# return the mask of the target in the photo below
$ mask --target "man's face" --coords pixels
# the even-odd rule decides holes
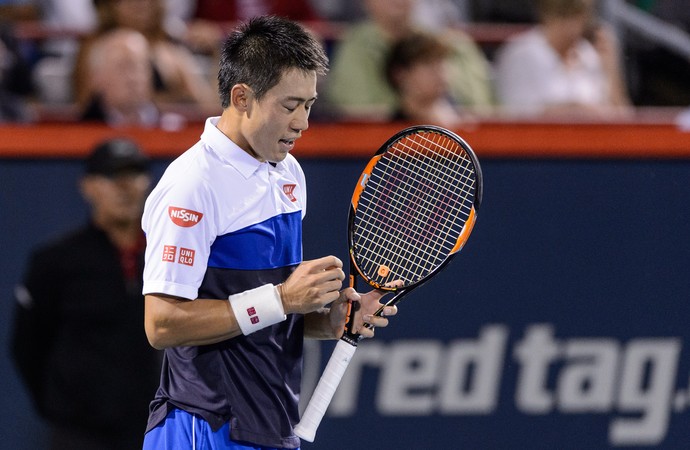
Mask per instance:
[[[124,172],[111,177],[100,175],[86,175],[81,184],[82,192],[86,200],[91,204],[93,213],[98,221],[107,223],[128,224],[139,221],[143,210],[144,203],[148,194],[151,181],[149,174],[136,172]]]
[[[260,100],[256,100],[249,88],[248,104],[244,119],[241,125],[241,136],[237,139],[232,139],[242,148],[260,161],[281,162],[294,147],[295,140],[299,138],[302,132],[308,128],[308,119],[311,107],[316,99],[316,86],[317,78],[315,72],[307,72],[297,69],[291,69],[284,73],[279,83],[268,91]]]

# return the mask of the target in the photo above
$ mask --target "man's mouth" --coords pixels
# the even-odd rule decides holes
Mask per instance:
[[[292,138],[294,139],[282,139],[279,141],[282,145],[282,146],[286,148],[287,151],[290,151],[294,146],[296,138]]]

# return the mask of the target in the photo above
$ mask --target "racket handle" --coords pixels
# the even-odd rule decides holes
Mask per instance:
[[[310,442],[314,441],[315,436],[317,429],[346,370],[357,348],[343,340],[339,340],[335,348],[300,421],[295,428],[295,434],[299,437]]]

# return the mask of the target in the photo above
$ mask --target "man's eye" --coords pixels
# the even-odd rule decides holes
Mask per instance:
[[[284,106],[285,109],[290,112],[294,112],[296,108],[297,107]]]

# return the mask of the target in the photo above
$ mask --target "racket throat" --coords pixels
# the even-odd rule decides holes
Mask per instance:
[[[344,331],[341,339],[352,345],[356,347],[358,342],[361,338],[361,336],[355,332],[354,328],[355,316],[361,305],[358,301],[349,301],[348,304],[348,309],[346,317],[346,322],[344,327]]]

